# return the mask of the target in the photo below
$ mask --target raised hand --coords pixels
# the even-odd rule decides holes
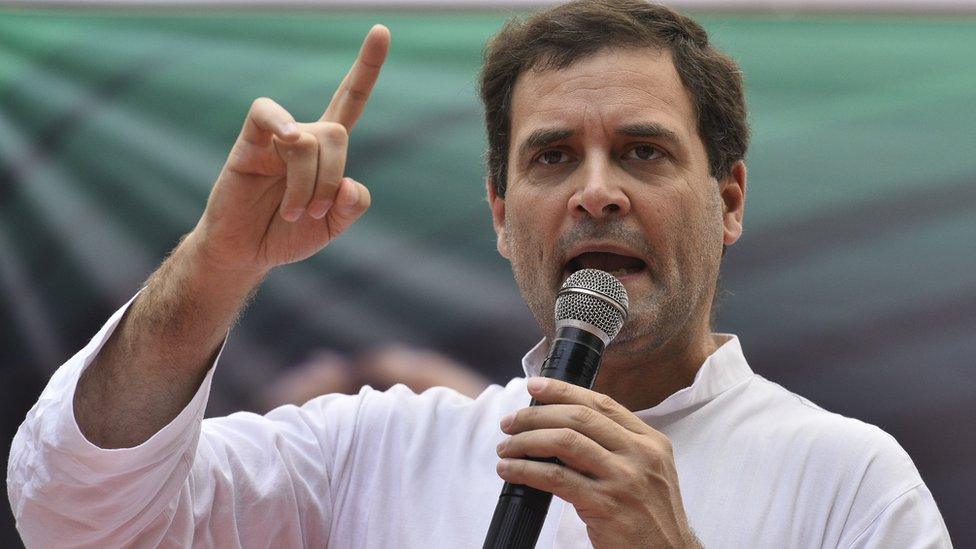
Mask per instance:
[[[283,108],[268,98],[255,100],[210,196],[200,221],[148,281],[78,383],[73,402],[77,424],[89,441],[104,448],[129,448],[144,442],[179,415],[199,388],[221,344],[247,298],[270,268],[309,257],[346,229],[370,206],[369,190],[344,175],[348,133],[362,113],[390,46],[389,30],[379,24],[369,31],[357,58],[318,122],[299,123]]]
[[[247,115],[244,125],[212,190],[204,213],[189,239],[203,258],[214,268],[260,274],[278,265],[302,260],[317,252],[356,221],[370,205],[370,192],[365,186],[344,175],[349,133],[362,113],[389,49],[390,33],[386,27],[377,24],[368,33],[357,58],[335,93],[320,119],[309,123],[298,123],[287,110],[270,99],[261,98],[254,101]]]

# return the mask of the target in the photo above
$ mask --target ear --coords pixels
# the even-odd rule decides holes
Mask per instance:
[[[499,252],[504,258],[509,259],[509,251],[507,247],[507,241],[505,237],[505,201],[503,197],[498,196],[496,188],[491,178],[486,178],[486,185],[487,197],[492,215],[493,226],[497,236],[497,248]]]
[[[723,206],[724,246],[733,245],[740,237],[743,231],[743,220],[747,181],[747,172],[745,162],[741,160],[731,166],[730,174],[720,182],[719,189]]]

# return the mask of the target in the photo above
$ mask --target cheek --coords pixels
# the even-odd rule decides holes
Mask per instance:
[[[533,233],[534,229],[526,215],[520,208],[509,205],[506,212],[505,227],[505,238],[508,250],[510,255],[509,259],[515,264],[519,264],[523,263],[527,260],[526,251],[538,248],[535,242],[537,238]]]
[[[682,241],[691,218],[693,211],[688,206],[688,200],[686,194],[676,187],[662,187],[645,189],[635,199],[632,195],[631,203],[647,238],[655,250],[662,251],[670,249]]]
[[[686,261],[691,264],[693,268],[701,268],[707,265],[715,258],[720,258],[724,235],[721,201],[717,194],[717,188],[708,188],[700,194],[694,193],[689,193],[689,201],[685,203],[682,213],[684,230],[684,234],[680,237]],[[713,192],[716,194],[704,194]]]
[[[543,260],[547,249],[557,240],[561,218],[558,214],[564,209],[557,207],[553,200],[547,200],[542,196],[534,196],[539,193],[511,193],[507,199],[506,218],[506,236],[511,250],[522,259]]]
[[[696,192],[691,186],[682,185],[658,189],[656,192],[643,198],[646,211],[642,214],[644,228],[653,248],[660,252],[659,257],[665,261],[675,261],[684,268],[698,264],[712,247],[712,241],[720,247],[723,234],[722,229],[721,209],[709,202],[709,198]]]

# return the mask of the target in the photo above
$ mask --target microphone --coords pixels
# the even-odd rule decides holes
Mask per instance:
[[[569,276],[557,294],[555,309],[555,321],[556,333],[541,372],[541,376],[561,380],[590,389],[595,380],[604,349],[619,332],[627,315],[629,302],[625,288],[615,277],[604,271],[595,269],[583,269]],[[535,547],[553,495],[528,486],[505,483],[500,494],[484,544],[483,549],[531,549]],[[559,462],[554,457],[539,461]],[[541,404],[532,398],[530,407]]]

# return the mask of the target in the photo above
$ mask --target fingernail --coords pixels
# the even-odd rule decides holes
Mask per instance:
[[[508,438],[506,438],[499,443],[496,448],[496,452],[500,455],[508,443]]]
[[[354,212],[357,206],[359,201],[360,191],[357,184],[353,184],[351,196],[349,199],[350,200],[343,205],[343,210],[350,213]]]
[[[548,383],[547,379],[539,377],[534,377],[529,379],[527,385],[529,390],[534,391],[539,391],[545,388]]]
[[[507,471],[510,465],[510,459],[501,459],[497,464],[496,469],[498,473],[503,473]]]
[[[289,222],[293,222],[299,219],[304,211],[304,208],[294,208],[283,213],[282,216],[285,220]]]
[[[504,430],[510,427],[514,420],[516,413],[511,413],[503,417],[500,421],[500,427]]]
[[[315,219],[320,219],[325,216],[332,204],[332,200],[314,200],[309,206],[307,211],[310,216]]]

